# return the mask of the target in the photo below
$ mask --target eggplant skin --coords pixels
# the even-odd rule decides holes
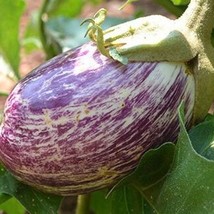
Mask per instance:
[[[150,148],[154,148],[167,141],[175,141],[179,129],[177,111],[179,105],[183,100],[185,104],[186,123],[190,123],[195,97],[195,85],[193,76],[188,74],[186,64],[167,62],[136,62],[125,65],[105,57],[98,52],[96,46],[90,42],[78,48],[62,54],[52,59],[35,69],[20,82],[15,87],[7,99],[4,112],[4,118],[0,128],[0,160],[18,179],[43,191],[65,196],[83,194],[110,186],[132,171],[137,165],[142,154]]]

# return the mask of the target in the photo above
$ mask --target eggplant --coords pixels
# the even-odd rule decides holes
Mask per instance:
[[[183,100],[185,107],[185,119],[187,127],[191,122],[195,98],[195,83],[194,78],[185,63],[171,62],[131,62],[125,65],[108,58],[99,53],[96,46],[90,42],[82,46],[59,55],[36,68],[17,84],[10,94],[6,102],[3,121],[0,127],[0,160],[12,173],[16,178],[43,191],[65,196],[83,194],[103,188],[111,186],[136,168],[140,158],[148,149],[155,148],[167,141],[175,142],[179,129],[177,109]]]

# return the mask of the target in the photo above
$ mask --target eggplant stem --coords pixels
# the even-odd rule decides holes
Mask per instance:
[[[197,51],[197,56],[196,60],[194,64],[194,73],[196,88],[195,104],[194,108],[193,117],[193,123],[196,124],[203,120],[207,113],[211,105],[214,100],[214,84],[213,86],[214,78],[214,49],[211,43],[211,36],[214,25],[214,0],[191,0],[191,1],[187,9],[184,13],[178,20],[180,23],[188,29],[189,34],[194,33],[195,38],[192,42],[196,45],[195,47]]]
[[[183,14],[179,19],[183,24],[184,25],[193,32],[197,33],[201,40],[202,39],[210,40],[210,38],[214,25],[213,18],[214,20],[214,1],[212,0],[191,0],[189,5],[185,12]]]
[[[90,194],[86,194],[84,195],[79,195],[77,199],[77,204],[76,213],[74,214],[89,214],[90,212]]]

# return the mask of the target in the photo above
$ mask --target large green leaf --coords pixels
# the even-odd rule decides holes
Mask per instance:
[[[202,154],[197,153],[193,148],[192,145],[196,144],[200,141],[201,144],[205,143],[208,151],[213,139],[213,126],[209,123],[214,123],[214,119],[209,122],[205,122],[194,128],[190,132],[190,136],[192,140],[192,144],[184,126],[183,117],[183,111],[179,113],[181,130],[176,148],[175,159],[172,167],[165,180],[146,190],[142,191],[148,200],[157,211],[159,213],[169,214],[173,213],[182,214],[190,214],[213,213],[214,207],[214,169],[214,162],[203,157],[204,150],[199,147]],[[213,160],[214,157],[208,157]],[[201,139],[201,141],[196,140],[194,139]],[[206,132],[201,131],[206,129]],[[208,140],[202,140],[206,138]]]
[[[150,207],[145,200],[137,190],[131,185],[126,184],[128,185],[123,185],[114,189],[114,190],[108,197],[108,192],[107,190],[103,190],[92,193],[91,198],[91,210],[96,214],[154,214],[154,210]]]
[[[129,185],[125,185],[120,187],[112,193],[110,197],[112,198],[111,209],[111,214],[140,214],[144,213],[143,209],[144,200],[140,194],[136,189]]]
[[[91,193],[90,208],[93,212],[93,213],[98,214],[110,214],[111,212],[111,199],[106,197],[108,192],[106,189],[104,190],[102,190]]]
[[[19,68],[20,56],[19,52],[20,48],[19,39],[19,28],[20,16],[22,15],[24,8],[24,0],[0,0],[0,15],[1,19],[0,24],[0,52],[11,66],[12,70],[13,70],[16,77],[20,79]]]
[[[62,197],[49,194],[46,194],[35,189],[18,181],[7,171],[1,166],[0,167],[0,194],[6,194],[14,197],[32,214],[50,214],[57,214],[62,198]]]

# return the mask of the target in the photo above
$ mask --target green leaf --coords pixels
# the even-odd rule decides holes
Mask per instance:
[[[205,121],[214,120],[214,115],[211,114],[207,114],[206,118],[205,116]]]
[[[39,25],[39,12],[37,11],[33,11],[30,18],[29,23],[27,26],[24,36],[23,40],[22,41],[22,45],[25,49],[26,52],[29,53],[33,51],[34,50],[38,49],[42,49],[42,45],[40,40]]]
[[[91,193],[90,207],[92,211],[96,214],[110,214],[111,212],[111,198],[108,198],[106,197],[108,192],[107,190],[101,190],[99,191],[98,191]]]
[[[115,186],[118,186],[122,184],[130,183],[132,183],[136,186],[140,185],[140,191],[142,191],[142,189],[147,189],[152,186],[164,179],[166,175],[170,169],[174,156],[175,149],[175,145],[171,143],[166,143],[164,144],[163,144],[159,147],[155,149],[151,149],[145,153],[142,157],[138,166],[132,173],[122,180]]]
[[[141,195],[133,186],[128,184],[129,185],[124,185],[114,189],[114,191],[107,197],[108,190],[103,190],[95,192],[91,194],[91,210],[96,214],[154,214],[153,210],[150,206],[144,199]]]
[[[165,180],[157,184],[151,188],[142,192],[146,197],[152,206],[156,209],[158,213],[170,214],[172,213],[183,214],[190,213],[188,214],[203,213],[213,213],[214,207],[214,187],[214,162],[209,160],[205,158],[199,154],[194,150],[187,132],[184,125],[183,118],[184,118],[182,109],[179,113],[180,127],[180,132],[176,149],[175,159],[172,167]],[[192,137],[194,132],[194,139],[201,138],[202,131],[198,129],[202,129],[205,130],[205,126],[209,130],[210,123],[206,121],[203,125],[195,127],[191,132]],[[204,134],[204,138],[212,139],[211,135],[213,135],[212,131],[208,132],[208,131]],[[193,139],[193,144],[195,143]]]
[[[58,17],[49,19],[45,26],[46,28],[46,32],[48,39],[52,44],[52,45],[61,47],[62,50],[72,49],[85,43],[89,41],[89,39],[84,37],[85,34],[87,30],[87,28],[83,26],[80,26],[82,22],[82,19],[80,19],[76,18],[72,19],[66,17],[60,16]],[[123,19],[110,17],[107,17],[104,23],[103,24],[103,29],[106,29],[114,25],[122,23],[123,22],[127,20]]]
[[[22,15],[24,8],[24,0],[0,0],[0,12],[1,16],[0,27],[0,52],[11,66],[12,70],[13,70],[16,77],[20,78],[19,70],[20,54],[19,33],[19,26],[20,16]]]
[[[144,201],[141,195],[136,189],[129,185],[125,185],[116,189],[111,195],[110,197],[112,198],[111,209],[111,214],[142,214],[143,212],[142,208],[143,208]]]
[[[85,28],[80,26],[80,23],[83,21],[79,19],[71,19],[64,17],[56,17],[58,18],[53,18],[49,20],[46,24],[46,32],[48,37],[52,44],[56,44],[65,50],[67,49],[74,48],[88,41],[88,39],[83,37],[86,31],[86,29]]]
[[[181,16],[184,11],[185,11],[186,7],[186,6],[181,5],[177,6],[174,5],[171,0],[154,0],[155,2],[159,4],[166,9],[171,13],[177,16],[177,17]]]
[[[32,214],[45,214],[49,213],[52,214],[56,214],[59,208],[62,198],[62,197],[44,193],[37,190],[16,180],[12,175],[1,166],[0,167],[0,194],[7,194],[14,197]]]
[[[0,96],[7,97],[9,94],[5,92],[1,91],[0,92]]]
[[[89,2],[96,5],[100,4],[105,1],[103,0],[88,0],[88,2]]]
[[[47,10],[46,12],[48,13],[49,17],[59,16],[74,17],[80,14],[81,11],[84,5],[85,1],[83,0],[68,0],[64,1],[60,0],[51,0],[53,1],[48,1],[50,2],[47,8]]]
[[[189,4],[190,0],[170,0],[172,1],[174,5],[185,5]]]
[[[208,159],[213,160],[214,160],[214,119],[213,115],[211,120],[211,118],[207,121],[198,125],[189,132],[190,138],[192,142],[193,146],[197,153]]]
[[[1,204],[10,199],[11,197],[12,196],[2,193],[0,195],[0,204]]]
[[[107,198],[107,191],[99,191],[92,194],[92,210],[97,214],[121,214],[129,214],[133,213],[135,214],[142,213],[148,214],[152,213],[154,214],[155,212],[135,188],[129,184],[133,184],[136,188],[140,186],[140,192],[145,189],[147,189],[159,182],[163,180],[170,168],[173,160],[175,145],[171,143],[166,143],[156,149],[152,149],[145,153],[142,158],[136,170],[125,178],[120,181],[110,192]]]
[[[11,199],[0,205],[0,211],[3,211],[8,214],[25,214],[25,209],[15,198],[11,198]]]

